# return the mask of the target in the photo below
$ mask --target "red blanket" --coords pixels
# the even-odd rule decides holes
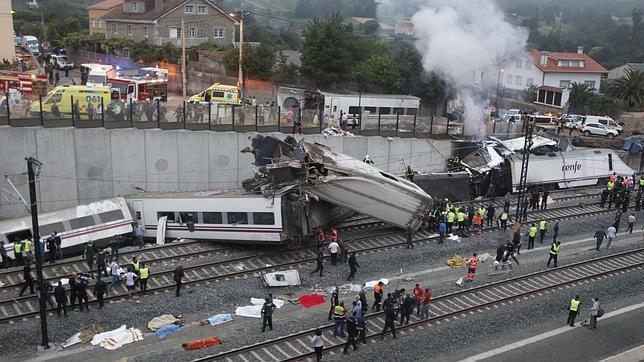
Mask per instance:
[[[315,294],[311,294],[309,295],[301,295],[299,299],[301,304],[305,307],[312,307],[321,304],[325,303],[325,298],[321,295]]]

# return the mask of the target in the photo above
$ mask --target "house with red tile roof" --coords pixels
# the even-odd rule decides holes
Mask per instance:
[[[536,86],[538,90],[536,103],[562,109],[567,102],[568,96],[567,89],[574,83],[583,83],[596,92],[598,92],[601,81],[606,78],[609,71],[592,58],[583,52],[583,48],[579,47],[576,53],[566,52],[528,51],[506,63],[498,72],[497,78],[499,82],[499,87],[504,94],[516,93],[524,90],[532,85]],[[496,74],[492,74],[488,77],[492,78]]]
[[[96,3],[88,7],[89,23],[89,30],[90,34],[95,33],[105,33],[105,25],[101,17],[117,6],[122,6],[124,0],[104,0]]]
[[[214,0],[123,0],[123,4],[114,8],[100,18],[106,23],[106,38],[120,38],[138,41],[146,41],[156,45],[170,43],[176,46],[181,46],[182,32],[183,30],[186,46],[191,47],[206,42],[212,42],[222,44],[232,44],[235,40],[235,27],[238,21],[218,6],[222,1]],[[182,18],[184,23],[182,28]]]

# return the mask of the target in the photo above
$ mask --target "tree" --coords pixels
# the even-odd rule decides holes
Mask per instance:
[[[379,24],[376,20],[368,20],[359,26],[360,31],[365,34],[368,35],[372,35],[377,33],[379,29],[380,25]]]
[[[624,112],[625,108],[624,103],[622,100],[612,97],[594,94],[588,99],[586,106],[589,114],[596,114],[607,115],[616,118]]]
[[[252,75],[264,79],[270,78],[276,58],[276,51],[270,46],[265,44],[261,44],[258,46],[253,46],[249,44],[244,44],[243,61],[242,67],[245,74],[245,76]],[[228,48],[224,53],[223,61],[226,67],[231,70],[235,70],[238,69],[239,63],[239,49],[233,48]]]
[[[323,20],[317,18],[310,22],[305,31],[305,40],[302,53],[302,72],[317,82],[320,86],[328,86],[333,83],[350,80],[355,58],[360,56],[359,52],[354,52],[356,41],[352,26],[343,22],[343,18],[337,13],[331,17]]]
[[[628,109],[644,105],[644,72],[630,68],[626,70],[624,77],[612,81],[607,88],[608,94],[619,99],[623,100]]]
[[[363,65],[366,77],[369,83],[381,87],[382,90],[386,92],[399,92],[402,81],[398,67],[395,61],[392,57],[389,47],[383,43],[375,44],[372,53]]]
[[[590,98],[593,94],[593,89],[589,88],[588,84],[582,83],[572,83],[570,89],[570,93],[568,102],[569,104],[569,113],[578,114],[585,114],[587,104]]]

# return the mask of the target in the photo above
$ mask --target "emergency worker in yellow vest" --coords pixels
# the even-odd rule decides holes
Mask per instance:
[[[509,219],[509,215],[507,211],[504,210],[500,216],[499,218],[501,226],[503,230],[503,231],[507,231],[507,223]]]
[[[537,234],[537,228],[533,222],[531,225],[531,226],[528,231],[528,250],[530,250],[534,248],[534,240]]]
[[[25,264],[29,264],[30,263],[34,260],[33,255],[33,241],[29,238],[23,241],[22,251],[23,259],[23,260]]]
[[[560,242],[556,241],[551,244],[551,247],[549,253],[550,256],[547,263],[547,266],[550,266],[550,262],[554,260],[554,267],[557,267],[557,260],[560,248]]]
[[[149,274],[149,270],[148,266],[144,263],[140,264],[139,272],[139,276],[140,290],[144,296],[147,292],[147,285]],[[555,260],[555,265],[556,263],[556,258]]]
[[[22,249],[23,245],[22,242],[19,242],[16,240],[13,245],[14,254],[14,258],[16,261],[16,265],[19,265],[23,263]]]
[[[466,216],[465,212],[462,211],[464,210],[459,210],[457,214],[458,230],[460,232],[462,232],[467,227],[466,222]]]
[[[545,220],[541,220],[539,223],[540,241],[541,244],[543,244],[546,233],[546,227],[547,221]]]
[[[571,327],[575,327],[574,326],[575,319],[579,312],[580,304],[581,304],[579,295],[577,295],[570,301],[569,306],[569,313],[568,317],[567,322]]]
[[[451,210],[449,210],[447,216],[447,233],[452,233],[452,228],[454,223],[456,219],[456,214]]]

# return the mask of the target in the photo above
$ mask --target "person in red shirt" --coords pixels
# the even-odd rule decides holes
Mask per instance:
[[[415,287],[412,292],[417,309],[417,313],[420,317],[421,311],[421,302],[423,295],[423,289],[418,285],[420,284],[416,284]]]
[[[338,231],[334,228],[332,228],[330,234],[330,238],[332,242],[337,242],[338,240]]]
[[[427,319],[429,316],[429,306],[431,298],[432,293],[429,289],[425,289],[423,294],[422,297],[421,309],[421,313],[420,315],[421,319]]]

